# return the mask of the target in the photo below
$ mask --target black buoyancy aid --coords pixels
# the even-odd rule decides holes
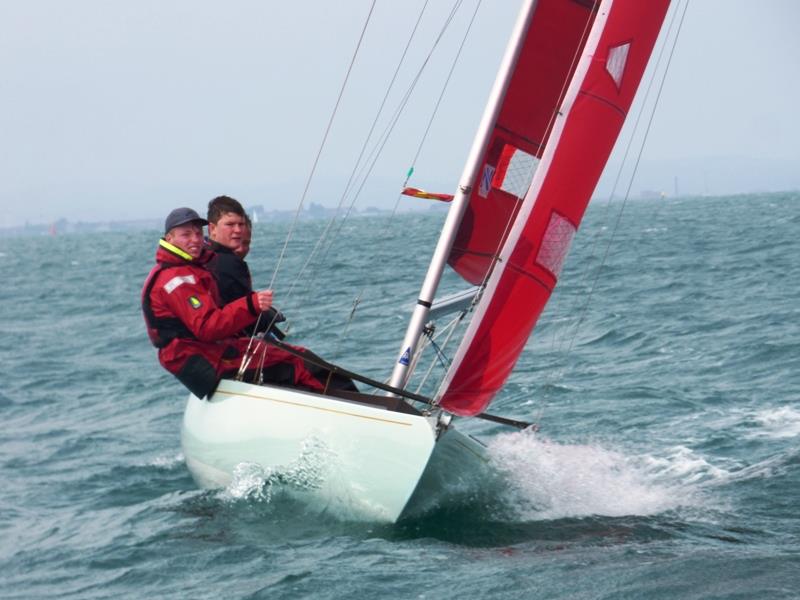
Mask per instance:
[[[166,270],[180,266],[166,263],[159,263],[159,268],[152,272],[147,281],[142,296],[142,308],[147,328],[147,332],[152,344],[157,348],[164,348],[173,340],[178,338],[189,339],[198,339],[181,320],[175,317],[156,317],[152,311],[151,300],[151,292],[160,273]]]

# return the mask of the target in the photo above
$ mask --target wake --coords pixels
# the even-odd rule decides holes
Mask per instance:
[[[559,444],[528,431],[497,436],[490,442],[489,451],[494,468],[504,475],[507,487],[504,502],[520,520],[537,520],[592,516],[647,516],[701,503],[704,483],[721,477],[725,474],[685,448],[674,449],[668,457],[660,458],[649,455],[631,456],[595,445]]]

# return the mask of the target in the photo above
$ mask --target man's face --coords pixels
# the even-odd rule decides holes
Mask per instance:
[[[209,236],[211,240],[236,251],[241,245],[245,229],[245,223],[243,217],[234,213],[223,213],[216,224],[209,222]]]
[[[179,248],[194,258],[198,258],[201,255],[203,247],[203,240],[202,227],[199,222],[194,222],[178,226],[172,229],[166,234],[164,239],[171,244]]]
[[[244,259],[247,255],[249,253],[251,240],[252,232],[250,227],[245,226],[243,231],[241,243],[238,249],[234,250],[234,252],[239,258]]]

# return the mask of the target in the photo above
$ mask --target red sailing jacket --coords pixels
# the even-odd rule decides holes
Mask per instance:
[[[217,286],[212,275],[202,266],[213,256],[207,249],[197,260],[162,239],[156,253],[156,265],[151,271],[144,285],[142,296],[142,306],[150,340],[159,350],[159,360],[163,367],[183,380],[181,373],[193,356],[202,356],[218,375],[238,367],[238,361],[249,343],[248,338],[236,338],[235,334],[255,321],[258,314],[256,295],[252,293],[221,308]]]

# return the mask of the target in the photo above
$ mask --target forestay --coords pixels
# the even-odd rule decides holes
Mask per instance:
[[[572,240],[628,112],[667,11],[669,0],[608,0],[601,2],[574,0],[539,0],[536,4],[516,66],[484,153],[468,205],[448,261],[470,284],[487,284],[440,391],[440,403],[446,410],[463,415],[474,415],[484,410],[506,381],[556,284]]]

